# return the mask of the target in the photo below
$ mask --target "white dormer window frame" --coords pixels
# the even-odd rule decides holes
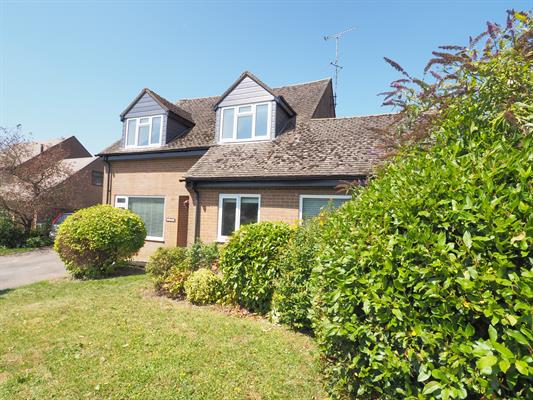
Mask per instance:
[[[161,146],[162,136],[163,130],[162,132],[164,118],[163,114],[159,115],[149,116],[144,117],[128,118],[126,121],[126,128],[125,147],[129,148],[142,147],[156,147]],[[139,144],[139,133],[142,128],[148,128],[148,140],[147,144]],[[159,127],[159,135],[154,130],[153,121],[157,118],[160,118]],[[133,132],[130,132],[130,124],[133,124],[134,122]],[[130,134],[134,135],[133,141],[130,143]],[[159,140],[154,140],[155,136]]]
[[[255,141],[271,140],[272,106],[272,102],[261,102],[259,103],[244,104],[233,106],[222,107],[220,110],[220,123],[218,135],[219,141],[221,143],[250,142]],[[267,106],[267,115],[266,134],[257,134],[257,108],[261,106]],[[240,119],[248,118],[251,117],[251,138],[238,138],[238,128]],[[230,128],[232,135],[231,137],[224,137],[225,117],[228,112],[233,111],[233,118],[230,124],[232,124]]]

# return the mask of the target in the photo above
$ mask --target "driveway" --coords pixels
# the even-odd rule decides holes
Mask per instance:
[[[16,287],[44,280],[66,276],[67,273],[63,264],[56,253],[50,248],[31,251],[26,253],[21,253],[3,256],[0,256],[0,290]]]

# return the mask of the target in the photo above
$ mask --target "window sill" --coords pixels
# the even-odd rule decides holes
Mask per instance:
[[[163,243],[165,242],[164,238],[148,237],[146,237],[145,240],[145,242],[156,242]]]

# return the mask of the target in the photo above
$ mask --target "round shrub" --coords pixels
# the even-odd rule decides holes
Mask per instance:
[[[76,278],[96,278],[106,276],[125,261],[131,257],[143,246],[146,233],[144,223],[140,217],[130,211],[113,207],[109,205],[99,205],[80,210],[70,216],[60,225],[55,242],[54,248],[66,266],[67,270]]]
[[[172,267],[167,275],[164,280],[161,286],[161,291],[169,297],[171,298],[178,299],[185,297],[185,284],[192,272],[187,263],[177,266]]]
[[[187,298],[191,303],[200,305],[205,304],[212,304],[221,300],[224,296],[224,286],[222,280],[219,276],[208,269],[202,268],[192,273],[185,283],[185,290]]]
[[[310,309],[311,311],[312,288],[310,281],[311,272],[316,262],[318,243],[322,224],[327,215],[322,213],[319,217],[306,221],[298,227],[287,245],[279,262],[280,276],[272,300],[272,319],[276,322],[286,324],[297,330],[306,331],[311,331]]]
[[[159,247],[149,259],[145,267],[146,271],[151,277],[157,290],[162,290],[165,282],[171,273],[176,276],[179,270],[189,271],[190,269],[188,256],[186,248],[178,247]],[[174,267],[175,271],[171,271]]]
[[[325,363],[330,391],[334,398],[383,399],[533,399],[531,344],[533,340],[531,325],[533,247],[533,182],[532,175],[533,133],[531,129],[533,88],[530,61],[520,48],[502,49],[493,54],[490,47],[485,59],[455,70],[452,86],[461,88],[452,96],[438,98],[446,105],[440,108],[438,101],[428,107],[437,117],[433,123],[431,146],[405,149],[363,190],[326,221],[320,247],[318,264],[312,279],[318,290],[314,303],[315,332]],[[512,45],[529,43],[514,32]],[[506,40],[499,38],[492,43],[499,46]],[[432,96],[426,92],[421,102]]]
[[[279,274],[278,256],[291,236],[293,229],[285,223],[261,222],[260,223],[245,225],[233,234],[228,243],[223,247],[220,262],[221,269],[224,277],[225,286],[237,303],[251,311],[265,313],[269,311],[274,287]]]

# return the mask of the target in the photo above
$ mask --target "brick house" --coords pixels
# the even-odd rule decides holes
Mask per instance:
[[[142,216],[147,226],[148,238],[138,257],[143,261],[159,246],[186,246],[199,239],[205,242],[224,241],[241,225],[258,221],[282,221],[294,223],[317,214],[326,205],[338,206],[350,197],[337,188],[344,181],[364,180],[378,160],[377,148],[383,142],[374,128],[385,128],[393,122],[394,116],[390,114],[371,116],[336,118],[331,78],[272,89],[249,72],[244,72],[222,95],[171,102],[148,89],[143,89],[120,116],[123,124],[122,138],[99,154],[106,165],[103,202],[132,210]]]
[[[91,155],[75,136],[67,138],[59,138],[42,141],[33,141],[22,143],[23,148],[19,152],[21,166],[27,166],[34,169],[38,169],[43,165],[58,163],[59,167],[65,173],[52,184],[55,191],[68,194],[59,198],[57,204],[51,205],[42,210],[40,214],[34,216],[33,225],[49,222],[56,215],[60,212],[69,212],[101,203],[102,194],[104,167],[103,161],[98,157]],[[14,190],[20,190],[7,184],[3,189],[7,191]]]

